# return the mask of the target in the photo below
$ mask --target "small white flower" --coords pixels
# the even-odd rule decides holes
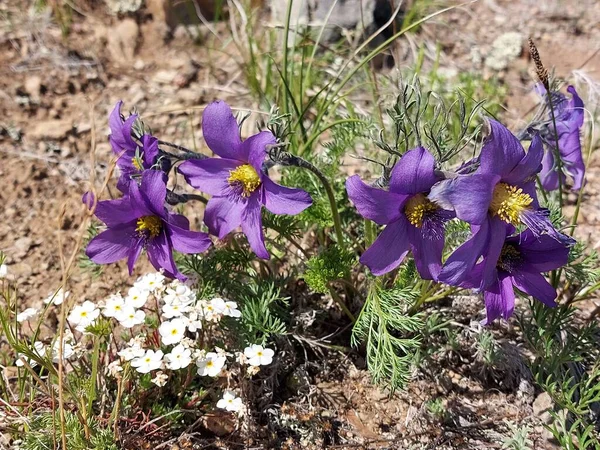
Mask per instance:
[[[194,309],[185,316],[183,318],[187,328],[190,332],[194,333],[201,329],[202,329],[203,325],[202,320],[203,315],[196,310],[198,309]]]
[[[159,371],[151,381],[156,385],[160,387],[162,387],[166,385],[168,379],[168,375],[167,375],[161,371]]]
[[[109,297],[106,301],[102,313],[106,317],[115,317],[120,314],[123,310],[125,306],[125,301],[120,294],[114,294]]]
[[[226,357],[218,355],[217,353],[211,352],[207,352],[204,358],[197,360],[198,372],[199,376],[207,376],[214,377],[218,376],[221,371],[225,365],[226,361]]]
[[[191,338],[184,337],[180,342],[181,345],[186,348],[193,348],[195,345],[196,344],[194,340],[190,339]]]
[[[161,336],[162,343],[165,345],[175,344],[179,343],[184,336],[185,330],[185,324],[183,320],[179,319],[174,319],[170,321],[166,321],[161,324],[159,328],[159,332]]]
[[[28,308],[16,315],[16,318],[17,322],[21,323],[30,319],[31,318],[36,316],[38,312],[38,310],[34,308]]]
[[[182,369],[188,367],[192,360],[191,357],[191,350],[185,347],[181,344],[179,344],[173,348],[170,353],[165,355],[165,360],[167,368],[173,370],[177,370]]]
[[[5,278],[7,277],[8,273],[8,266],[5,264],[1,264],[0,267],[0,279]]]
[[[183,305],[178,303],[174,303],[170,304],[168,303],[163,306],[162,310],[163,312],[163,316],[170,319],[175,317],[179,317],[190,310],[190,307],[187,305]]]
[[[145,312],[142,310],[135,310],[132,306],[126,305],[122,311],[115,317],[124,328],[132,328],[137,325],[144,323],[145,317]]]
[[[113,377],[118,377],[116,376],[120,373],[119,372],[123,371],[123,367],[120,365],[120,361],[116,360],[108,364],[106,371],[107,374]]]
[[[165,277],[159,272],[147,274],[140,278],[134,283],[134,287],[138,288],[138,289],[150,292],[154,292],[163,288],[164,284]]]
[[[252,366],[268,365],[272,363],[274,352],[273,350],[268,348],[264,348],[260,345],[254,344],[249,347],[245,347],[244,354],[248,359],[248,363]]]
[[[235,412],[240,412],[243,408],[243,403],[241,398],[236,396],[232,391],[226,390],[223,395],[222,399],[218,401],[216,406],[221,409],[225,409],[226,411]]]
[[[136,358],[140,358],[145,354],[145,350],[139,345],[135,344],[125,348],[117,353],[126,361],[130,361]]]
[[[36,367],[37,363],[35,360],[31,359],[24,355],[19,353],[16,360],[15,365],[19,367],[24,367],[24,361],[28,363],[31,368]],[[37,354],[39,357],[43,358],[46,352],[46,348],[44,344],[40,341],[36,341],[33,345],[33,353]]]
[[[151,350],[147,350],[143,356],[136,358],[131,361],[131,366],[136,368],[139,373],[148,373],[154,370],[159,369],[162,365],[162,359],[164,355],[161,350],[155,351]]]
[[[68,359],[75,354],[73,346],[67,342],[63,342],[63,348],[62,355],[64,361]],[[53,362],[58,364],[59,360],[59,341],[58,339],[53,343],[52,354]]]
[[[86,300],[82,305],[79,305],[74,308],[69,315],[68,318],[69,323],[76,326],[75,329],[82,332],[97,319],[100,313],[99,309],[97,309],[95,304],[90,301]]]
[[[49,304],[51,303],[54,305],[59,305],[61,304],[69,297],[70,293],[69,291],[64,291],[62,287],[55,292],[56,293],[51,293],[44,301],[45,304]]]
[[[125,299],[125,304],[133,307],[137,309],[143,307],[146,303],[150,295],[150,291],[146,290],[139,289],[139,288],[135,286],[129,289],[127,297]]]
[[[163,299],[167,305],[188,305],[194,302],[196,296],[194,292],[187,286],[179,282],[175,286],[172,282],[171,287],[166,289],[165,295]]]
[[[209,302],[203,301],[201,302],[202,308],[202,314],[205,320],[209,321],[218,322],[221,318],[224,312],[225,308],[225,301],[220,298],[215,298]]]
[[[241,317],[242,315],[241,311],[238,310],[238,306],[236,302],[232,301],[226,301],[223,313],[224,315],[232,317],[237,318]]]

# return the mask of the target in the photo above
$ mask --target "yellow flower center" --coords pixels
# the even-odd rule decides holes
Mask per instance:
[[[436,204],[432,202],[423,194],[419,193],[411,197],[405,204],[404,212],[409,222],[414,226],[418,228],[422,227],[424,218],[429,213],[434,212],[439,208]]]
[[[260,177],[254,168],[248,164],[244,164],[231,171],[228,180],[229,184],[233,186],[234,185],[241,186],[243,191],[242,194],[244,197],[248,197],[261,185]]]
[[[206,367],[211,367],[213,366],[213,362],[210,360],[206,363]]]
[[[162,222],[160,218],[156,216],[142,216],[137,221],[137,225],[136,230],[140,233],[144,233],[142,232],[149,231],[150,237],[154,237],[158,236],[161,230],[162,226]]]
[[[501,219],[516,226],[520,221],[520,215],[523,210],[527,209],[533,201],[532,197],[527,194],[520,188],[503,183],[498,183],[494,190],[489,210],[493,216],[497,216]]]
[[[143,164],[140,157],[136,156],[135,155],[132,159],[132,165],[139,171],[143,171]]]
[[[176,335],[178,332],[178,330],[177,329],[173,329],[171,332],[172,335]]]
[[[262,351],[258,351],[257,354],[257,356],[262,357],[263,356],[263,352]]]
[[[81,317],[85,317],[87,316],[87,312],[83,311],[85,312],[81,312],[80,315]]]

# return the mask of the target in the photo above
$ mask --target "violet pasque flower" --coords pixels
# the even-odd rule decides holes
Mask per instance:
[[[128,187],[134,176],[139,176],[144,170],[152,168],[157,162],[159,154],[158,140],[154,137],[145,133],[141,138],[141,145],[136,142],[132,137],[132,128],[138,116],[134,114],[124,120],[121,115],[121,107],[123,102],[119,100],[109,117],[109,127],[111,132],[109,139],[113,152],[118,156],[117,165],[120,170],[120,176],[116,187],[123,193],[128,193]]]
[[[188,219],[183,216],[169,212],[165,209],[166,185],[162,171],[148,170],[142,173],[140,186],[135,182],[129,183],[129,194],[120,199],[97,202],[95,214],[109,228],[90,241],[86,250],[87,257],[99,264],[108,264],[127,258],[129,271],[131,275],[135,263],[144,248],[150,261],[157,270],[163,269],[165,275],[182,280],[187,278],[177,270],[172,253],[173,249],[183,253],[191,254],[204,252],[211,244],[210,238],[206,233],[190,231]]]
[[[239,128],[230,108],[225,102],[217,101],[207,106],[204,112],[202,126],[204,137],[209,148],[220,157],[186,161],[179,166],[179,170],[191,186],[212,196],[207,205],[204,220],[210,232],[221,239],[241,225],[243,233],[247,236],[250,247],[259,258],[268,259],[269,254],[265,246],[262,226],[261,209],[263,205],[273,214],[298,214],[311,205],[312,201],[308,193],[302,190],[281,186],[272,181],[263,170],[262,166],[266,156],[266,146],[277,143],[272,133],[264,131],[250,137],[243,142],[240,137]]]
[[[386,225],[384,230],[360,258],[360,262],[368,267],[374,275],[382,275],[398,267],[408,252],[412,251],[416,266],[421,277],[425,279],[436,279],[441,269],[441,260],[444,243],[445,222],[454,216],[452,212],[442,209],[427,197],[432,186],[441,179],[434,172],[435,161],[433,157],[425,148],[419,147],[405,153],[394,167],[391,173],[389,191],[382,190],[365,184],[357,174],[347,179],[346,184],[348,195],[362,216],[381,225]]]
[[[480,257],[485,256],[480,289],[486,289],[496,277],[496,262],[500,256],[508,226],[516,226],[523,222],[537,237],[546,234],[564,244],[570,245],[574,243],[573,239],[556,231],[549,219],[547,210],[541,209],[537,199],[535,184],[535,175],[540,171],[543,152],[542,142],[539,136],[534,136],[527,154],[518,140],[505,126],[493,120],[489,120],[491,131],[481,151],[479,168],[471,175],[460,175],[455,178],[442,181],[432,189],[431,198],[443,205],[448,205],[454,209],[458,218],[471,224],[473,236],[456,250],[447,260],[439,276],[440,281],[453,285],[460,285],[470,274]]]
[[[522,233],[505,239],[502,245],[499,258],[493,262],[498,270],[489,285],[483,292],[487,318],[482,323],[488,324],[500,317],[507,319],[512,315],[515,303],[514,287],[550,307],[556,306],[555,300],[557,295],[556,291],[541,273],[557,269],[566,264],[568,260],[569,250],[563,245],[547,235],[541,236],[535,236],[531,230],[526,230]],[[482,261],[474,270],[475,278],[480,269],[485,265]],[[508,226],[507,232],[511,232],[513,228]],[[475,287],[480,283],[476,282]]]
[[[566,96],[559,92],[554,92],[552,96],[552,105],[556,121],[556,133],[558,137],[558,144],[562,167],[573,179],[573,189],[578,190],[582,187],[585,173],[585,165],[583,160],[580,136],[580,130],[584,122],[584,104],[573,86],[568,86],[567,91],[572,95],[568,101]],[[550,118],[548,123],[544,127],[541,134],[546,148],[542,164],[542,169],[540,173],[540,178],[543,188],[549,191],[559,189],[559,179],[558,166],[555,160],[556,152],[556,143],[554,126]],[[542,87],[538,92],[547,100],[546,91]],[[560,174],[564,185],[564,174]]]

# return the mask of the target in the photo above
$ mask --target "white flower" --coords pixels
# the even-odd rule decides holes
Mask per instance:
[[[86,300],[83,304],[75,307],[68,316],[68,320],[71,324],[76,326],[75,329],[81,332],[84,332],[86,328],[94,322],[98,317],[100,313],[95,304],[90,301]]]
[[[8,268],[6,264],[1,264],[0,267],[0,279],[5,278],[7,277],[8,273]]]
[[[194,309],[187,314],[187,316],[184,316],[183,319],[185,323],[187,328],[190,332],[194,333],[201,329],[202,329],[203,325],[202,320],[203,314],[199,313],[197,309]]]
[[[17,355],[17,359],[15,363],[16,366],[20,367],[24,366],[24,361],[28,363],[31,368],[37,366],[37,362],[20,353]],[[43,358],[46,352],[46,348],[44,344],[39,341],[34,342],[32,351],[40,357]]]
[[[62,287],[57,290],[56,292],[49,295],[44,301],[45,304],[49,304],[51,303],[55,305],[59,305],[62,304],[64,300],[65,300],[69,297],[70,293],[69,291],[64,291]]]
[[[37,309],[33,308],[28,308],[16,315],[16,320],[21,323],[28,320],[33,317],[37,315],[38,311]]]
[[[185,347],[181,344],[179,344],[173,348],[170,353],[165,355],[165,359],[167,368],[174,370],[182,369],[188,367],[192,360],[191,357],[191,350]]]
[[[164,284],[165,277],[159,272],[155,273],[150,273],[145,275],[137,280],[134,285],[137,289],[146,291],[150,292],[154,292],[163,288]]]
[[[156,385],[160,387],[162,387],[167,384],[166,383],[168,379],[168,375],[167,375],[161,371],[159,371],[151,381]]]
[[[221,409],[225,409],[226,411],[235,412],[240,412],[243,408],[243,403],[241,398],[236,396],[232,391],[226,390],[223,395],[222,399],[218,401],[216,406]]]
[[[244,354],[248,359],[248,363],[253,366],[268,365],[272,363],[274,352],[273,350],[268,348],[264,348],[260,345],[254,344],[249,347],[245,347]]]
[[[132,328],[137,325],[144,323],[145,317],[145,312],[141,310],[136,310],[131,306],[125,305],[124,309],[117,315],[115,317],[124,328]]]
[[[125,304],[132,307],[136,308],[142,308],[146,303],[150,295],[150,291],[146,290],[139,289],[139,288],[135,286],[129,289],[127,297],[125,299]]]
[[[108,364],[106,371],[107,374],[113,377],[117,377],[118,373],[122,371],[123,371],[123,367],[120,364],[120,360],[116,360]]]
[[[175,319],[163,322],[158,329],[162,339],[162,343],[165,345],[175,344],[179,343],[184,336],[185,330],[185,324],[183,320],[179,319]]]
[[[118,355],[122,357],[126,361],[130,361],[136,358],[140,358],[145,354],[145,350],[138,344],[133,345],[129,346],[118,352]]]
[[[190,310],[189,306],[176,303],[171,304],[167,303],[162,308],[164,318],[169,318],[179,317]]]
[[[167,288],[165,296],[163,298],[166,304],[173,305],[188,305],[194,302],[195,298],[195,294],[187,285],[179,283],[177,284],[172,283],[170,288]]]
[[[242,316],[242,312],[237,309],[238,307],[237,303],[233,301],[227,301],[226,300],[225,305],[223,312],[224,315],[236,318],[238,318]]]
[[[195,346],[195,341],[189,338],[185,337],[180,341],[180,343],[181,345],[186,348],[191,348]]]
[[[162,359],[164,355],[161,350],[155,351],[151,350],[147,350],[143,356],[136,358],[131,361],[131,366],[136,368],[139,373],[148,373],[154,370],[159,369],[162,365]]]
[[[208,352],[205,356],[197,361],[198,371],[199,376],[208,376],[215,377],[219,375],[225,364],[226,360],[226,356],[221,356],[216,353],[212,352]]]
[[[201,304],[203,308],[202,311],[204,318],[208,321],[218,322],[221,318],[225,310],[225,301],[220,298],[215,298],[208,302],[202,302]]]
[[[102,313],[106,317],[115,317],[120,314],[123,310],[125,305],[125,301],[120,294],[114,294],[109,297],[106,301]]]
[[[67,342],[63,342],[63,348],[62,355],[64,361],[68,359],[75,354],[73,346]],[[59,362],[59,340],[57,339],[54,343],[52,350],[52,356],[54,364]]]

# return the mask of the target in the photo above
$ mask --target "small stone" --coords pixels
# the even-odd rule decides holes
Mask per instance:
[[[543,391],[534,401],[532,406],[534,415],[542,420],[546,423],[551,417],[549,412],[554,406],[553,402],[549,394]]]
[[[53,120],[38,122],[31,127],[27,133],[28,137],[41,140],[41,139],[58,140],[64,139],[73,128],[72,120],[62,119]]]
[[[108,49],[112,57],[116,62],[124,64],[130,64],[134,57],[139,35],[139,27],[135,20],[129,18],[120,22],[109,31],[108,36]]]
[[[33,75],[27,77],[25,81],[24,88],[30,98],[30,100],[36,103],[39,103],[40,97],[41,84],[41,79],[38,75]]]

